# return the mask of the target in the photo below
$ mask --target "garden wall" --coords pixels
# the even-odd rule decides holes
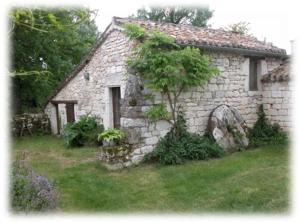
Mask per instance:
[[[37,133],[41,133],[43,134],[50,133],[50,123],[49,119],[47,115],[43,113],[40,113],[34,114],[25,113],[21,115],[15,115],[12,119],[11,121],[12,127],[11,126],[12,131],[11,133],[15,136],[20,136],[29,135]]]

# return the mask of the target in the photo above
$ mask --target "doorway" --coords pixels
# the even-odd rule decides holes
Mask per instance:
[[[74,103],[66,103],[66,109],[67,123],[74,122],[75,122],[75,116],[74,107]]]
[[[120,97],[121,99],[120,87],[113,87],[111,88],[112,102],[111,100],[112,104],[113,122],[113,127],[116,128],[120,128]]]

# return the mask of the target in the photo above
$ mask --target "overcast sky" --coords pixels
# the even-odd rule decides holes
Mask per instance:
[[[266,39],[267,42],[271,42],[276,46],[286,49],[288,54],[291,52],[291,45],[290,41],[296,37],[293,31],[290,17],[292,5],[286,4],[276,4],[276,1],[227,1],[212,0],[208,3],[204,1],[192,1],[187,0],[183,1],[186,4],[198,5],[202,3],[214,11],[213,17],[209,20],[209,24],[214,28],[220,28],[232,23],[236,23],[242,21],[249,22],[250,32],[260,40]],[[110,22],[113,16],[126,17],[137,12],[138,8],[152,4],[156,4],[163,5],[159,2],[167,3],[170,2],[173,4],[177,2],[167,0],[161,1],[140,0],[138,1],[132,0],[122,1],[108,0],[110,1],[103,5],[102,1],[95,1],[89,2],[89,6],[94,9],[99,9],[99,14],[96,21],[100,31],[103,31]]]
[[[0,214],[4,221],[30,221],[35,220],[52,221],[53,219],[57,221],[81,221],[85,219],[96,221],[102,220],[113,221],[123,220],[132,221],[154,221],[164,221],[168,220],[177,221],[212,221],[254,221],[282,221],[283,217],[290,221],[299,221],[300,213],[299,208],[300,204],[300,194],[299,190],[300,186],[299,175],[300,163],[299,159],[300,153],[299,145],[300,121],[300,99],[295,99],[293,120],[295,128],[294,137],[296,142],[293,148],[290,157],[292,182],[291,186],[291,210],[285,215],[281,215],[277,217],[271,214],[267,217],[255,214],[250,216],[244,215],[240,218],[236,215],[226,215],[222,216],[204,215],[200,218],[193,215],[181,216],[175,215],[163,215],[168,217],[139,218],[139,215],[124,215],[113,215],[116,217],[109,217],[110,215],[103,214],[83,215],[74,214],[62,215],[59,214],[41,218],[24,215],[27,217],[17,217],[12,215],[8,208],[9,204],[8,191],[8,182],[7,178],[9,162],[9,121],[10,117],[9,102],[10,100],[8,87],[9,83],[8,75],[3,75],[7,72],[9,65],[9,43],[7,35],[7,12],[14,6],[23,6],[28,7],[28,2],[33,6],[41,5],[54,7],[61,6],[76,6],[88,5],[99,10],[99,16],[96,20],[100,30],[104,30],[111,20],[111,16],[116,16],[125,17],[136,12],[136,9],[151,2],[171,2],[168,0],[103,0],[13,0],[8,1],[2,0],[0,10],[0,40],[1,44],[0,53],[0,88],[0,102],[1,106],[0,113],[0,120],[3,131],[0,135],[0,139],[3,150],[0,157],[1,166],[0,171],[3,186],[0,186],[1,199],[0,204]],[[257,38],[262,39],[266,37],[268,41],[272,42],[277,46],[284,48],[290,53],[290,40],[297,38],[299,39],[299,8],[297,0],[286,0],[282,1],[270,0],[209,0],[209,7],[215,11],[213,17],[209,22],[214,28],[218,28],[233,22],[246,21],[251,23],[251,31]],[[299,56],[294,61],[294,73],[299,73],[300,69]],[[300,97],[300,87],[296,87],[294,99]],[[300,75],[294,75],[296,82],[296,86],[300,81]],[[190,0],[183,0],[184,3],[191,2]],[[201,0],[197,0],[197,3],[204,2]]]

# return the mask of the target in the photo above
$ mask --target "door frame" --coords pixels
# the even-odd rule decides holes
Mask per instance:
[[[120,113],[121,103],[120,105],[121,95],[121,87],[112,87],[110,88],[112,97],[111,95],[112,110],[113,128],[120,128],[120,121],[121,117]],[[116,119],[116,115],[118,112],[118,116],[119,120],[117,122]],[[117,105],[115,104],[118,103]],[[119,90],[116,90],[117,89]],[[116,101],[117,100],[119,101]]]
[[[76,100],[52,100],[51,103],[52,104],[55,106],[56,117],[57,127],[57,134],[60,135],[61,129],[61,120],[59,111],[58,106],[60,104],[65,104],[69,103],[73,104],[74,108],[74,120],[76,120],[75,111],[75,104],[78,104],[78,101]]]
[[[76,104],[68,102],[66,104],[65,102],[66,115],[67,123],[71,122],[75,122],[75,107],[74,105]]]
[[[116,87],[120,88],[120,101],[122,98],[122,87],[119,85],[107,85],[106,88],[105,92],[106,102],[106,107],[105,105],[106,114],[103,119],[103,121],[105,128],[112,128],[114,127],[113,112],[112,95],[112,88],[116,88]],[[120,117],[121,119],[121,114]]]

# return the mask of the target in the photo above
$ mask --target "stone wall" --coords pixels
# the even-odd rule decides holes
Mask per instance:
[[[290,131],[292,127],[292,110],[294,102],[293,92],[294,86],[292,81],[284,81],[280,82],[269,82],[263,83],[263,99],[264,109],[269,120],[274,123],[278,123],[285,131]]]
[[[86,66],[51,100],[76,100],[79,102],[75,106],[75,120],[79,119],[81,115],[91,114],[102,120],[105,127],[106,128],[112,127],[112,112],[110,102],[110,87],[120,87],[121,91],[121,98],[124,98],[124,92],[127,80],[127,72],[125,66],[127,56],[130,52],[130,43],[126,37],[121,32],[118,27],[113,26],[107,32],[106,38],[102,45],[97,49],[94,55]],[[57,134],[57,121],[55,108],[53,104],[49,103],[46,107],[45,112],[50,116],[52,132]],[[62,133],[63,126],[67,123],[65,104],[59,104],[59,118]],[[89,81],[84,78],[84,73],[89,73]]]
[[[225,53],[208,53],[213,65],[217,66],[220,71],[220,75],[209,80],[207,84],[202,87],[194,88],[187,92],[182,93],[179,102],[184,109],[189,130],[195,133],[204,134],[206,130],[209,117],[209,115],[214,108],[222,104],[225,104],[235,108],[243,117],[250,128],[258,118],[256,114],[259,104],[263,103],[263,96],[262,85],[259,83],[259,91],[249,91],[248,81],[249,75],[249,58],[240,55]],[[152,105],[143,100],[143,95],[148,93],[146,89],[138,90],[143,88],[137,79],[135,85],[131,83],[130,88],[136,88],[136,97],[134,93],[130,96],[125,97],[129,100],[133,97],[138,99],[137,105],[133,107],[124,101],[123,108],[123,116],[121,119],[121,123],[129,138],[135,138],[135,141],[128,141],[136,146],[134,153],[134,159],[138,161],[147,153],[151,152],[154,148],[160,137],[162,137],[170,130],[170,124],[165,121],[160,121],[156,123],[149,123],[143,116],[143,112]],[[259,77],[263,74],[271,70],[280,64],[282,60],[276,59],[268,59],[259,61],[258,73]],[[156,95],[155,103],[160,103],[161,97]]]
[[[76,118],[82,115],[89,113],[103,119],[104,126],[107,128],[112,126],[112,113],[110,101],[109,87],[120,86],[122,102],[121,111],[121,127],[125,131],[128,142],[133,147],[133,151],[130,155],[130,161],[125,164],[127,166],[139,163],[145,154],[151,152],[154,148],[160,137],[164,136],[168,131],[171,126],[165,121],[160,121],[156,123],[150,123],[145,119],[143,114],[152,104],[144,99],[144,95],[149,94],[148,90],[144,88],[140,80],[133,75],[129,74],[126,69],[126,61],[131,51],[132,45],[119,29],[113,27],[108,33],[106,39],[96,52],[91,60],[57,95],[53,100],[78,100],[76,107]],[[257,118],[256,112],[259,105],[267,101],[262,98],[267,92],[267,86],[259,85],[259,91],[249,91],[248,81],[249,75],[249,58],[243,56],[238,54],[210,52],[205,52],[210,58],[213,65],[217,66],[220,71],[220,75],[211,79],[208,83],[201,87],[194,88],[187,92],[183,92],[178,102],[184,107],[189,131],[202,134],[205,132],[210,112],[219,105],[224,104],[234,107],[242,116],[250,127],[253,125]],[[258,67],[259,77],[278,66],[282,62],[280,59],[268,58],[259,62]],[[53,132],[55,132],[56,120],[56,116],[54,106],[49,103],[46,108],[46,112],[50,116]],[[63,126],[65,122],[63,107],[60,108],[60,118]],[[155,103],[159,103],[162,100],[158,94],[155,98]],[[90,79],[86,80],[83,75],[87,72],[90,73]],[[282,111],[277,114],[282,115]],[[275,121],[275,111],[273,116]]]
[[[47,134],[50,133],[50,123],[49,119],[47,115],[42,113],[25,113],[21,115],[16,115],[12,117],[11,123],[12,127],[11,127],[13,136],[18,136],[31,135],[37,133]]]

